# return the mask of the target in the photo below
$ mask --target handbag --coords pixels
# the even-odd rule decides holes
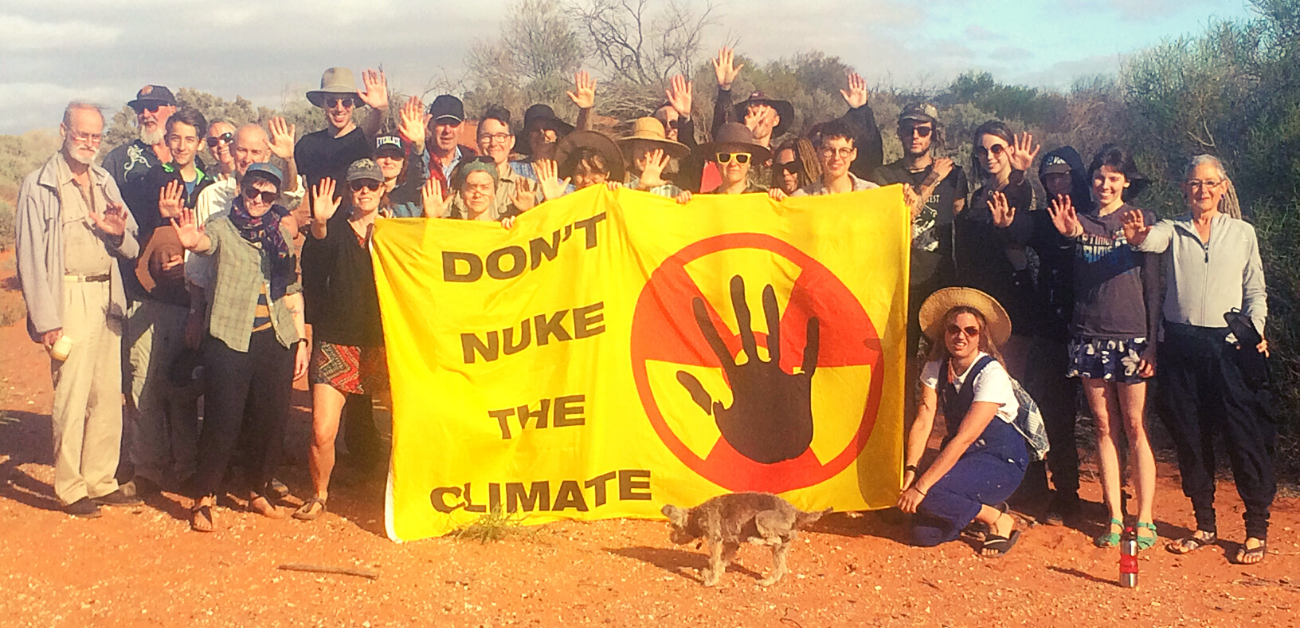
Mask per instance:
[[[1250,317],[1234,309],[1225,313],[1224,317],[1230,330],[1237,340],[1237,344],[1233,349],[1235,361],[1248,387],[1255,391],[1265,388],[1271,383],[1266,357],[1262,352],[1258,351],[1257,346],[1263,339]]]

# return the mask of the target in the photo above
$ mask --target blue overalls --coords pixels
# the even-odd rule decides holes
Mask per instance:
[[[1025,438],[1010,424],[995,415],[976,441],[972,443],[949,472],[930,488],[913,518],[911,533],[913,544],[928,547],[956,539],[962,530],[974,520],[983,505],[1000,504],[1010,497],[1023,479],[1028,462]],[[945,375],[939,391],[949,432],[942,445],[947,446],[954,437],[973,404],[975,379],[986,366],[995,360],[990,356],[984,356],[971,369],[959,393],[948,377],[949,370],[946,360],[940,371]]]

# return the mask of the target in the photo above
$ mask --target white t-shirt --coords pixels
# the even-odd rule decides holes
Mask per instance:
[[[995,360],[986,366],[974,380],[974,402],[989,402],[1000,404],[996,416],[1007,423],[1013,423],[1020,407],[1015,397],[1012,381],[1002,364]],[[938,360],[925,363],[922,371],[921,380],[924,386],[938,391],[941,380],[946,382],[946,378],[940,378],[943,362]],[[955,377],[954,385],[959,392],[964,385],[969,369]],[[987,354],[980,352],[970,368]]]

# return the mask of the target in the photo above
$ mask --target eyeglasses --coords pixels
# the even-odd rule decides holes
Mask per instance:
[[[962,327],[955,325],[949,325],[946,330],[948,335],[955,335],[962,333],[968,337],[974,338],[980,336],[980,331],[978,327],[972,326]]]
[[[775,165],[775,169],[779,173],[799,174],[802,170],[802,168],[798,161],[792,161]]]
[[[929,126],[923,126],[901,125],[899,129],[901,134],[907,136],[915,135],[923,138],[925,137],[929,137],[933,131],[933,128]]]
[[[739,152],[735,153],[723,152],[718,152],[715,156],[716,158],[716,162],[720,164],[726,164],[732,161],[733,157],[737,164],[743,165],[749,163],[751,157],[750,153]]]
[[[365,189],[373,192],[378,190],[381,184],[380,182],[360,180],[349,183],[349,187],[354,193]]]
[[[155,113],[164,105],[158,103],[152,104],[143,104],[136,107],[134,109],[137,115],[142,115],[144,112]]]
[[[267,191],[259,190],[250,186],[243,188],[243,195],[247,201],[252,201],[260,199],[262,203],[269,204],[273,203],[278,196],[278,192],[272,191]]]
[[[980,158],[986,158],[991,153],[995,156],[1000,156],[1007,149],[1007,145],[1001,144],[996,144],[989,148],[981,146],[976,147],[974,151],[976,156]]]
[[[210,136],[205,139],[207,146],[212,147],[216,147],[219,143],[229,145],[233,140],[233,132],[227,132],[217,136]]]
[[[479,135],[478,138],[479,142],[486,144],[496,143],[505,144],[512,135],[508,133],[498,133],[496,134],[487,134]]]
[[[855,149],[853,148],[842,147],[838,149],[828,147],[824,147],[821,152],[826,156],[837,156],[843,159],[847,159],[852,156]]]
[[[1224,182],[1221,180],[1191,180],[1187,182],[1188,187],[1193,190],[1200,190],[1206,188],[1216,188]]]
[[[343,97],[324,97],[324,103],[326,104],[326,108],[334,108],[338,106],[341,106],[345,108],[351,108],[355,106],[355,98],[348,96]]]
[[[78,143],[99,144],[102,142],[103,134],[94,134],[74,131],[69,133],[69,134],[73,141]]]

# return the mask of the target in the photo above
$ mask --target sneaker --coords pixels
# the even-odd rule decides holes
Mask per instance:
[[[99,505],[108,506],[127,506],[139,504],[143,501],[140,497],[126,494],[120,487],[118,490],[103,496],[92,498],[93,502]]]
[[[97,518],[101,516],[99,504],[88,498],[82,498],[64,507],[64,511],[71,516],[82,518]]]
[[[1066,519],[1071,518],[1078,514],[1080,507],[1079,499],[1077,495],[1069,495],[1061,493],[1056,493],[1053,498],[1043,519],[1044,524],[1057,526],[1064,525]]]

